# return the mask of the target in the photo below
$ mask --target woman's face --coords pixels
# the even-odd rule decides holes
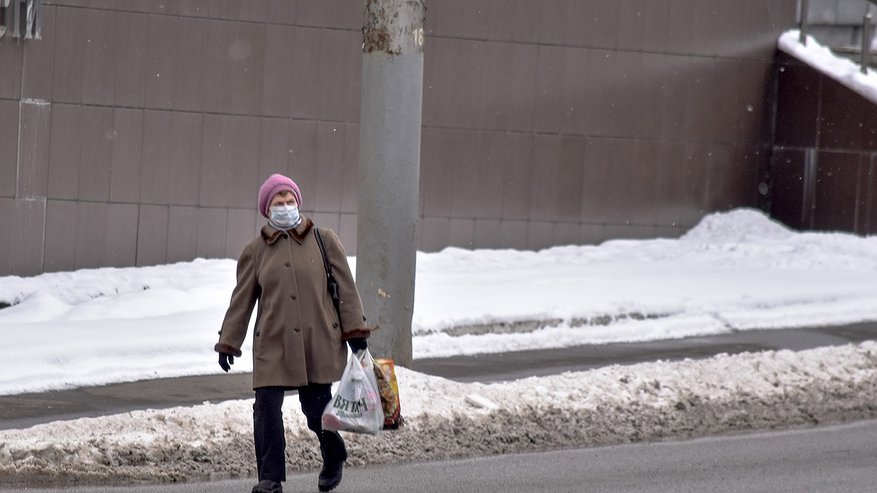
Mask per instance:
[[[282,191],[274,195],[269,204],[269,208],[280,205],[292,205],[297,206],[296,198],[293,192],[289,191]]]

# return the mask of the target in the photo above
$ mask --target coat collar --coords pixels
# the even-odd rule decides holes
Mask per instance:
[[[291,236],[297,243],[302,244],[308,234],[313,227],[313,223],[308,217],[303,217],[301,223],[298,227],[290,231],[291,235],[281,230],[276,229],[269,224],[266,224],[261,231],[261,235],[268,245],[272,245],[281,237]]]

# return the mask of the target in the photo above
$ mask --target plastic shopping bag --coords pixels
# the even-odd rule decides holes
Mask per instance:
[[[394,359],[379,359],[374,360],[375,364],[374,368],[380,393],[384,415],[383,429],[396,429],[403,424],[404,421],[401,415],[400,399],[399,395],[398,384],[395,372]]]
[[[382,428],[384,421],[384,414],[374,372],[374,361],[367,349],[350,355],[336,392],[322,414],[322,427],[327,430],[355,432],[360,433],[377,434]]]

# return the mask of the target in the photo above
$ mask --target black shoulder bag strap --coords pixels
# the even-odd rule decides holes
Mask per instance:
[[[325,271],[327,276],[327,284],[328,292],[331,298],[340,322],[340,298],[338,284],[336,279],[333,274],[332,269],[327,257],[322,237],[318,228],[314,227],[316,238],[323,262]]]

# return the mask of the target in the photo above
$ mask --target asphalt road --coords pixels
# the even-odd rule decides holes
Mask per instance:
[[[485,382],[555,374],[567,371],[581,371],[613,364],[631,364],[647,361],[705,358],[721,353],[735,353],[782,349],[801,350],[824,346],[839,345],[877,339],[877,321],[844,326],[800,329],[743,331],[727,335],[647,342],[582,346],[570,348],[481,355],[475,356],[415,360],[411,366],[413,370],[464,382],[478,381]],[[217,374],[213,375],[153,380],[69,390],[0,396],[0,429],[22,428],[49,421],[110,414],[148,408],[162,408],[252,397],[250,372],[224,374],[217,368]]]
[[[877,420],[841,425],[776,432],[714,437],[684,441],[652,443],[485,457],[474,459],[346,468],[344,480],[336,492],[395,493],[462,491],[468,493],[597,492],[747,492],[842,492],[846,493],[873,492],[877,479]],[[10,489],[8,493],[135,493],[227,493],[250,492],[254,479],[205,483],[148,486],[96,487],[65,489]],[[287,492],[316,492],[316,472],[290,476],[284,487]]]

